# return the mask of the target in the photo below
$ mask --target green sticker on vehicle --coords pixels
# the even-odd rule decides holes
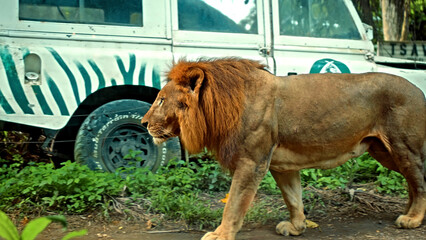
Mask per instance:
[[[310,73],[350,73],[350,71],[348,67],[343,63],[339,61],[331,59],[322,59],[317,61],[313,64],[313,65],[310,70]]]

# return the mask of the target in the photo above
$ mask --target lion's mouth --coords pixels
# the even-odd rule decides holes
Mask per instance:
[[[158,145],[166,141],[170,138],[173,137],[172,134],[168,134],[164,133],[163,134],[159,133],[161,134],[152,133],[152,132],[148,130],[149,134],[153,137],[154,144]]]
[[[166,139],[168,138],[165,138],[153,137],[153,140],[154,144],[158,145],[163,143],[168,140]]]

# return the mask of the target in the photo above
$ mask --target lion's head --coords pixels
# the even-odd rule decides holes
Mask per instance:
[[[259,63],[254,61],[230,58],[217,60],[200,60],[193,62],[181,60],[173,66],[167,76],[169,81],[159,93],[151,108],[142,119],[142,123],[148,123],[148,131],[154,138],[156,144],[162,143],[171,137],[179,136],[184,147],[191,153],[201,152],[205,147],[214,152],[220,163],[228,168],[232,168],[232,159],[225,159],[226,154],[229,158],[238,142],[237,135],[241,121],[241,117],[244,106],[245,98],[244,92],[245,84],[244,79],[250,79],[250,70],[254,68],[265,68]]]

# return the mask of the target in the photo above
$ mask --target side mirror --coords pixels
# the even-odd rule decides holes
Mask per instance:
[[[374,35],[373,34],[373,30],[372,26],[369,25],[365,23],[363,23],[363,26],[368,40],[371,40],[369,41],[373,40]]]

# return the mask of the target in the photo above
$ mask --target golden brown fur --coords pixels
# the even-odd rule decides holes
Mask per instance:
[[[426,104],[424,95],[420,90],[404,79],[396,76],[378,73],[356,74],[313,74],[279,78],[263,70],[264,66],[254,61],[230,58],[226,59],[199,60],[194,62],[180,61],[168,73],[169,82],[159,93],[155,102],[141,122],[148,123],[148,129],[157,144],[175,136],[179,136],[185,148],[192,152],[199,152],[205,147],[214,152],[220,163],[234,173],[229,198],[225,207],[221,224],[214,232],[206,234],[202,239],[233,239],[241,227],[244,216],[251,203],[261,180],[269,169],[272,174],[290,211],[290,222],[284,221],[277,225],[277,233],[285,235],[300,235],[306,229],[302,198],[299,170],[306,168],[333,168],[367,151],[377,160],[390,169],[400,172],[408,181],[410,197],[406,211],[396,221],[396,226],[404,228],[415,228],[421,224],[426,210],[425,160],[426,156]]]

